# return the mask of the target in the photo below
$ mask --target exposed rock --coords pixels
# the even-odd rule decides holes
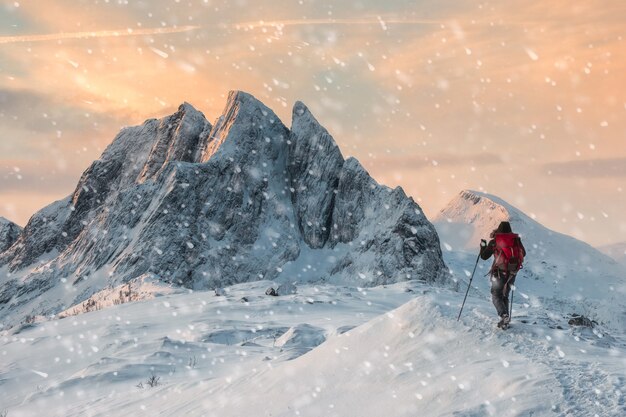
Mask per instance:
[[[567,323],[571,326],[580,326],[593,328],[594,326],[594,322],[590,319],[584,316],[579,315],[575,314],[572,314],[572,318]]]
[[[304,241],[311,247],[316,249],[324,246],[330,233],[335,196],[344,159],[337,145],[326,129],[321,126],[302,102],[296,102],[293,109],[293,120],[289,139],[290,147],[288,166],[292,198],[296,215],[296,219]]]
[[[288,330],[277,339],[275,345],[282,348],[298,348],[311,349],[323,343],[326,339],[325,330],[321,328],[304,323],[291,328]]]
[[[0,315],[10,308],[13,314],[51,314],[81,302],[106,287],[120,285],[144,274],[152,274],[165,283],[196,289],[220,288],[234,283],[265,279],[279,282],[316,281],[351,283],[367,286],[418,278],[433,281],[447,276],[435,230],[415,202],[399,188],[393,190],[376,183],[354,157],[345,161],[336,143],[301,102],[295,103],[291,130],[270,109],[246,92],[230,92],[224,112],[212,126],[201,113],[185,102],[173,115],[122,130],[102,155],[84,172],[73,194],[34,214],[13,246],[0,255],[0,268],[7,266],[13,276],[0,282]],[[60,298],[39,297],[47,290],[69,281],[72,289]]]

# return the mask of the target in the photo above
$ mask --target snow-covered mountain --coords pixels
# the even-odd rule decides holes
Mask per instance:
[[[617,243],[600,247],[598,249],[605,254],[616,260],[617,262],[622,264],[622,265],[626,266],[626,242]]]
[[[626,345],[624,327],[616,330],[611,318],[625,312],[617,262],[598,269],[592,262],[608,259],[583,243],[546,229],[500,199],[482,193],[462,192],[438,217],[445,257],[452,271],[444,267],[437,236],[415,203],[400,191],[378,186],[354,160],[344,160],[333,141],[301,103],[296,103],[291,131],[287,129],[264,107],[245,93],[232,93],[224,116],[210,127],[202,115],[186,104],[173,116],[125,130],[84,175],[74,195],[37,212],[12,247],[2,254],[0,312],[5,322],[22,314],[68,307],[53,320],[30,320],[17,326],[0,328],[0,412],[12,416],[214,416],[268,415],[277,416],[527,416],[623,416],[625,411]],[[463,281],[475,262],[477,242],[506,218],[522,236],[530,255],[517,283],[511,329],[499,331],[485,280],[477,276],[460,321],[456,319],[464,292],[431,283],[441,276]],[[281,297],[265,296],[266,287],[292,280],[307,281]],[[570,324],[571,312],[602,319],[602,323]],[[219,291],[188,291],[223,284]],[[255,268],[272,281],[256,281]],[[482,262],[478,275],[485,274],[489,263]]]
[[[15,243],[22,231],[22,228],[16,224],[0,216],[0,253],[6,250]]]
[[[480,192],[466,190],[461,192],[435,217],[434,222],[440,236],[446,261],[452,268],[472,270],[478,251],[481,238],[488,240],[490,232],[496,228],[501,221],[510,221],[514,232],[519,233],[527,251],[524,268],[518,276],[516,285],[526,298],[525,302],[540,303],[550,300],[563,303],[563,308],[581,314],[591,315],[608,324],[626,329],[626,268],[588,244],[566,235],[550,230],[498,197]],[[474,282],[486,288],[487,280],[481,278],[492,264],[488,262],[481,262]]]
[[[286,281],[351,282],[362,287],[408,279],[438,280],[447,276],[436,231],[416,203],[399,188],[391,189],[377,184],[354,157],[345,159],[330,134],[317,121],[303,103],[294,104],[291,130],[270,109],[246,92],[230,92],[224,112],[213,125],[198,111],[186,102],[171,116],[123,129],[102,155],[84,172],[73,194],[35,213],[12,246],[0,254],[0,314],[7,323],[26,315],[53,314],[82,302],[97,293],[149,276],[164,284],[203,289],[260,279]]]

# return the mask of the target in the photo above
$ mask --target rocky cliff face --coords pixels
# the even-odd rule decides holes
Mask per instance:
[[[41,313],[55,312],[81,301],[106,286],[117,285],[150,272],[164,282],[200,289],[259,279],[351,282],[362,286],[393,282],[410,278],[434,281],[446,276],[437,234],[416,203],[399,188],[393,190],[376,183],[355,158],[345,160],[331,135],[317,121],[303,103],[295,103],[291,130],[268,108],[246,92],[230,92],[224,112],[212,126],[201,113],[185,102],[174,115],[122,130],[98,160],[85,171],[72,195],[37,212],[14,244],[0,254],[0,277],[0,310],[10,307]],[[54,295],[35,305],[33,299],[48,290]]]

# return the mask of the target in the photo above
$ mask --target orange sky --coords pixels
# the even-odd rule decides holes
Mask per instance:
[[[380,183],[403,186],[431,217],[462,188],[491,191],[530,214],[545,225],[597,245],[626,240],[626,44],[626,3],[620,0],[475,2],[471,1],[268,1],[164,0],[160,1],[76,0],[32,1],[0,1],[0,214],[23,225],[35,210],[70,193],[81,174],[123,126],[172,113],[182,101],[189,101],[212,120],[220,114],[229,89],[249,91],[275,110],[289,127],[292,102],[302,99],[334,136],[345,154],[358,157]]]

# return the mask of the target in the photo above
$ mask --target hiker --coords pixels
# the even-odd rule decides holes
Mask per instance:
[[[507,329],[510,322],[509,299],[510,290],[514,283],[517,272],[521,269],[523,260],[526,252],[519,236],[512,232],[511,226],[508,221],[502,221],[497,228],[490,235],[490,241],[481,240],[480,256],[483,260],[487,260],[493,255],[494,261],[490,271],[492,301],[500,318],[501,318],[497,327]]]

